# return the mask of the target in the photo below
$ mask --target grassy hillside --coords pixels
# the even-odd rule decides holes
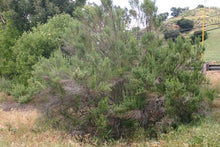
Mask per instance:
[[[206,49],[204,56],[204,60],[208,62],[213,61],[219,62],[220,60],[220,29],[216,29],[218,30],[213,30],[208,32],[208,34],[209,38],[205,41],[205,45]]]
[[[195,8],[197,9],[190,10],[185,12],[179,16],[177,17],[173,17],[168,20],[164,22],[163,26],[167,29],[175,29],[176,22],[182,18],[184,18],[188,19],[193,20],[195,25],[194,26],[195,29],[192,32],[196,30],[202,29],[203,21],[203,8]],[[209,26],[210,28],[210,24],[215,24],[220,22],[220,8],[206,8],[205,23],[208,29]]]
[[[220,29],[211,30],[211,29],[220,27],[220,8],[206,8],[205,23],[206,26],[205,29],[208,33],[209,38],[205,41],[205,45],[206,49],[204,57],[204,60],[207,62],[214,62],[212,61],[220,62]],[[194,29],[190,32],[183,34],[185,37],[189,37],[195,31],[200,30],[202,29],[203,19],[203,8],[199,8],[191,10],[185,12],[178,17],[174,17],[164,22],[163,26],[164,28],[163,29],[167,30],[176,29],[176,22],[182,18],[193,20],[195,24],[194,27]]]

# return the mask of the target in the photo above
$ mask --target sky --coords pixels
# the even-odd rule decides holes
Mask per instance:
[[[182,7],[180,8],[189,7],[191,9],[195,8],[200,4],[202,4],[208,7],[215,6],[220,8],[220,0],[156,0],[156,5],[158,8],[158,13],[169,12],[171,7]],[[122,8],[126,7],[129,8],[129,5],[128,0],[113,0],[114,4],[117,5],[121,6]],[[99,5],[100,4],[100,0],[87,0],[90,2],[94,2]],[[139,0],[142,1],[144,0]]]

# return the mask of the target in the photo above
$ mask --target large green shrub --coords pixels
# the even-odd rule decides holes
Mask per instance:
[[[190,37],[192,41],[192,43],[195,43],[196,38],[199,38],[200,41],[202,41],[202,37],[203,31],[201,30],[197,31],[195,31],[191,37]],[[208,35],[206,31],[204,33],[204,40],[208,39]]]
[[[164,33],[164,37],[166,40],[171,39],[174,41],[176,40],[176,39],[180,34],[181,33],[177,30],[169,30],[171,31],[167,31]]]
[[[177,25],[181,26],[180,27],[180,32],[183,32],[181,33],[186,32],[187,32],[192,30],[194,26],[194,21],[187,19],[181,18],[183,19],[181,19],[177,21]]]
[[[32,94],[38,91],[43,91],[42,94],[46,91],[47,103],[42,111],[58,120],[54,124],[62,124],[66,129],[80,131],[93,134],[98,137],[104,139],[126,137],[131,137],[141,130],[149,133],[153,136],[161,128],[165,128],[173,124],[184,123],[189,122],[203,113],[200,112],[201,106],[212,101],[213,97],[213,91],[203,92],[202,84],[204,83],[205,79],[202,73],[200,55],[203,51],[203,47],[196,41],[196,45],[192,46],[189,40],[184,40],[179,36],[174,43],[171,39],[164,46],[162,39],[152,33],[145,32],[137,39],[137,34],[127,30],[128,19],[127,12],[119,7],[113,7],[111,1],[107,0],[103,0],[103,7],[93,6],[87,6],[82,10],[77,10],[74,14],[80,21],[73,20],[69,15],[60,15],[53,18],[46,24],[33,29],[33,32],[26,33],[19,39],[14,47],[15,62],[17,66],[16,70],[19,82],[12,85],[12,91],[13,95],[18,96],[20,102],[27,102]]]
[[[80,21],[69,20],[74,24],[65,28],[64,34],[60,38],[62,45],[60,51],[56,51],[52,56],[41,57],[37,64],[33,66],[32,78],[40,84],[50,88],[55,98],[60,97],[60,102],[57,103],[56,110],[60,110],[62,116],[57,118],[64,117],[67,123],[68,128],[73,125],[73,128],[77,127],[86,132],[90,132],[104,139],[122,137],[131,137],[140,128],[146,129],[145,131],[153,133],[157,124],[166,120],[173,120],[171,123],[189,122],[200,115],[200,105],[207,102],[212,100],[212,90],[204,94],[201,86],[205,79],[201,72],[201,66],[200,55],[204,48],[198,43],[193,47],[189,40],[184,41],[181,37],[178,37],[175,42],[169,41],[167,46],[163,46],[162,41],[156,36],[151,33],[143,33],[140,39],[136,39],[136,34],[126,30],[126,21],[121,19],[119,8],[114,10],[109,8],[104,11],[98,7],[87,7],[81,14]],[[77,106],[77,110],[75,100],[76,95],[78,97]],[[107,17],[109,15],[115,16],[111,18]],[[98,26],[95,22],[99,22]],[[80,110],[84,110],[82,114]],[[108,15],[103,14],[108,13]],[[74,101],[74,103],[69,102]]]
[[[15,59],[15,63],[12,63],[9,66],[15,70],[19,80],[17,80],[23,83],[23,84],[27,84],[27,80],[31,77],[32,66],[37,63],[39,58],[42,57],[49,58],[51,53],[55,50],[57,50],[63,43],[62,35],[65,33],[66,29],[72,26],[74,26],[75,23],[73,19],[68,15],[58,15],[60,16],[56,16],[50,20],[47,24],[42,25],[36,28],[33,28],[33,31],[31,32],[24,33],[16,42],[15,46],[13,47],[13,51]],[[16,68],[14,68],[14,64],[16,65]]]
[[[201,72],[201,68],[200,55],[203,49],[200,45],[192,46],[189,41],[184,42],[180,36],[175,43],[169,41],[167,47],[162,47],[154,35],[147,33],[142,36],[139,47],[131,38],[129,44],[134,48],[140,48],[135,50],[140,55],[140,59],[132,58],[136,60],[127,60],[128,64],[123,64],[119,67],[112,64],[121,60],[116,58],[118,61],[110,61],[115,58],[101,58],[101,54],[94,49],[85,51],[85,56],[82,58],[74,54],[71,58],[63,57],[60,51],[56,53],[48,59],[43,57],[39,63],[35,65],[33,74],[36,79],[40,79],[47,82],[47,86],[61,94],[61,99],[68,100],[69,94],[66,98],[68,91],[62,83],[62,80],[75,81],[79,84],[89,88],[90,100],[79,105],[79,111],[85,105],[93,109],[83,110],[86,111],[85,116],[77,116],[80,118],[84,118],[82,123],[75,123],[81,126],[85,130],[89,129],[94,133],[101,138],[106,139],[110,137],[131,136],[138,128],[143,127],[147,130],[158,122],[163,118],[171,118],[175,120],[173,123],[180,122],[189,122],[199,115],[200,104],[212,100],[213,96],[210,90],[206,95],[200,86],[205,80]],[[155,115],[152,122],[145,118],[145,113],[153,113],[148,111],[149,107],[148,102],[156,100],[165,95],[165,105],[161,105],[166,111],[163,117],[161,118]],[[124,84],[119,86],[116,91],[114,81],[116,84],[119,77],[125,80]],[[141,115],[138,119],[135,113],[140,111],[140,112],[146,112]],[[70,119],[76,115],[69,114]],[[126,72],[122,72],[121,69],[126,69]],[[108,92],[114,92],[114,96]],[[129,49],[124,52],[130,52]],[[72,91],[76,91],[73,87]],[[105,99],[102,97],[110,97]],[[116,123],[119,125],[117,129]],[[79,98],[84,99],[84,96]],[[68,115],[65,113],[65,117]]]

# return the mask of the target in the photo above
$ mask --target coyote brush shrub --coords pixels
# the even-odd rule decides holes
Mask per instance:
[[[202,104],[210,103],[213,97],[212,92],[208,90],[206,95],[201,88],[205,80],[202,73],[200,56],[204,49],[197,40],[196,45],[192,46],[189,40],[184,40],[179,36],[174,43],[171,39],[164,46],[162,39],[152,33],[144,32],[138,38],[136,33],[126,29],[129,21],[127,11],[118,7],[113,7],[111,3],[105,3],[100,6],[87,6],[82,10],[78,10],[74,14],[80,21],[74,20],[65,14],[59,15],[53,18],[45,25],[40,25],[31,32],[23,34],[14,47],[16,55],[17,72],[20,79],[24,84],[20,87],[17,83],[14,93],[19,96],[23,94],[28,95],[25,86],[33,90],[32,94],[37,91],[41,91],[47,99],[45,106],[41,110],[53,118],[57,120],[54,124],[65,127],[68,131],[77,132],[81,132],[80,135],[90,133],[103,139],[126,137],[132,137],[140,130],[144,130],[155,137],[157,131],[162,130],[166,130],[167,127],[181,123],[187,123],[201,115],[200,111]],[[20,101],[27,100],[24,96]]]
[[[193,29],[194,25],[194,22],[191,20],[182,18],[182,19],[177,21],[177,25],[181,26],[180,27],[180,31],[181,33],[186,32],[187,32]]]
[[[195,31],[191,37],[190,37],[192,41],[193,44],[195,44],[196,37],[197,39],[198,37],[201,42],[202,40],[203,31],[201,30],[197,31]],[[208,34],[205,30],[204,35],[204,40],[208,39]]]
[[[177,30],[169,30],[171,31],[167,31],[164,33],[164,37],[166,40],[171,39],[174,41],[176,40],[176,39],[180,34],[181,33]]]

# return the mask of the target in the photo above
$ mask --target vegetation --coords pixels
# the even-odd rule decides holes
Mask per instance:
[[[15,146],[13,145],[21,146],[36,146],[40,145],[45,146],[71,146],[75,147],[82,146],[90,146],[99,145],[96,140],[91,140],[87,137],[73,137],[69,135],[65,135],[65,132],[59,130],[53,129],[49,126],[41,128],[46,125],[40,124],[36,125],[36,119],[39,114],[35,111],[17,112],[14,111],[10,112],[6,112],[0,111],[0,115],[2,120],[0,123],[1,128],[0,139],[0,146]],[[181,125],[177,130],[173,130],[166,134],[160,134],[157,140],[146,140],[145,136],[139,132],[136,138],[132,142],[123,140],[116,141],[107,143],[103,143],[102,146],[125,146],[128,144],[132,146],[170,146],[172,147],[185,145],[194,146],[218,146],[220,137],[219,130],[220,127],[218,122],[212,118],[205,118],[196,123],[188,125]]]
[[[1,6],[0,8],[0,12],[5,12],[10,13],[10,16],[5,18],[8,20],[9,18],[12,22],[15,28],[22,33],[24,31],[28,31],[31,27],[35,26],[39,23],[46,23],[48,17],[52,17],[57,14],[63,13],[64,12],[72,16],[72,12],[79,6],[83,6],[85,4],[86,0],[78,0],[74,1],[64,0],[63,1],[55,0],[34,1],[30,0],[29,1],[23,0],[11,0],[5,1],[7,0],[1,0],[0,2]]]
[[[207,49],[206,50],[204,56],[204,60],[208,62],[213,61],[219,62],[220,60],[219,55],[218,57],[219,53],[220,43],[217,41],[220,33],[220,29],[216,29],[218,30],[213,30],[208,32],[208,36],[209,36],[207,40],[205,41],[205,45]]]
[[[172,7],[171,10],[172,11],[171,16],[176,17],[183,13],[184,12],[188,10],[190,9],[188,7],[184,8],[182,8],[178,7],[180,8]]]
[[[202,37],[203,31],[201,30],[197,31],[195,31],[191,37],[193,43],[194,43],[196,38],[199,38],[200,41],[202,41]],[[208,39],[208,35],[206,31],[204,33],[204,40]]]
[[[196,32],[198,28],[199,29],[202,29],[203,21],[203,9],[199,8],[194,8],[196,9],[188,10],[184,12],[178,16],[177,17],[173,17],[164,22],[162,26],[166,28],[167,30],[171,30],[172,29],[176,26],[176,22],[181,19],[183,18],[188,19],[194,21],[194,26]],[[206,9],[205,17],[206,16],[205,22],[207,27],[205,28],[209,29],[211,26],[211,28],[214,27],[209,25],[219,23],[219,18],[217,17],[220,11],[220,9],[219,8],[215,8],[211,7]],[[192,30],[193,32],[194,30],[194,29]]]
[[[205,30],[206,30],[208,35],[208,39],[205,42],[205,46],[206,48],[204,56],[204,61],[207,62],[211,62],[216,61],[218,64],[219,62],[219,56],[218,58],[219,50],[219,44],[218,40],[219,32],[218,25],[212,25],[218,23],[219,23],[219,18],[217,17],[220,11],[220,9],[218,8],[210,7],[212,8],[206,8],[206,16],[205,23],[206,25]],[[169,30],[178,29],[176,26],[176,22],[184,17],[186,19],[193,20],[194,22],[194,29],[193,29],[189,32],[183,33],[182,35],[186,38],[191,38],[194,32],[202,29],[203,21],[202,23],[203,17],[203,9],[199,8],[197,8],[187,11],[186,11],[179,16],[177,17],[173,17],[163,22],[161,29],[162,30],[164,31]]]
[[[73,147],[84,146],[90,146],[99,145],[96,140],[92,140],[87,137],[73,137],[69,135],[65,135],[65,132],[56,129],[52,129],[51,126],[44,125],[37,123],[39,125],[36,125],[36,120],[39,115],[36,111],[16,112],[14,111],[10,112],[6,112],[0,111],[1,120],[0,124],[1,128],[0,139],[0,146],[15,146],[13,145],[21,146],[40,146],[38,145],[47,146],[69,146]],[[161,134],[158,138],[158,140],[146,140],[145,136],[139,132],[134,140],[130,141],[122,140],[107,143],[103,143],[102,146],[124,146],[128,145],[135,146],[171,146],[171,147],[187,145],[192,146],[218,146],[220,137],[219,130],[220,127],[218,122],[212,118],[205,118],[196,123],[188,125],[181,125],[177,130],[173,130],[166,134]]]
[[[195,41],[195,45],[191,45],[190,40],[184,40],[179,36],[174,43],[171,39],[165,45],[156,32],[161,23],[161,17],[156,16],[156,8],[155,3],[149,0],[145,0],[142,4],[133,0],[134,8],[140,8],[141,12],[144,16],[140,22],[144,22],[146,26],[146,31],[142,32],[128,30],[130,19],[126,9],[114,6],[111,0],[102,0],[101,6],[90,6],[86,5],[83,9],[77,8],[73,13],[74,19],[68,14],[59,14],[48,20],[47,24],[40,24],[29,31],[23,33],[21,37],[16,36],[11,38],[12,42],[7,48],[12,49],[7,52],[7,56],[1,56],[1,61],[10,61],[3,63],[7,66],[6,70],[2,69],[0,72],[3,77],[0,88],[16,97],[18,102],[23,103],[31,101],[33,99],[40,99],[39,95],[46,98],[45,107],[41,111],[47,114],[48,119],[52,120],[51,125],[55,127],[62,126],[62,128],[72,132],[82,132],[76,135],[84,135],[88,133],[92,134],[100,140],[107,140],[123,138],[132,138],[140,132],[151,137],[158,137],[158,132],[167,132],[171,127],[176,128],[183,123],[188,123],[199,118],[205,114],[214,97],[214,91],[206,87],[205,83],[205,79],[201,71],[201,67],[200,54],[204,51],[198,39]],[[1,46],[3,51],[6,46]],[[2,29],[3,33],[8,29]],[[183,19],[180,25],[185,22]],[[1,38],[8,36],[4,35]]]
[[[204,8],[204,5],[200,4],[196,7],[199,8]]]
[[[174,41],[176,40],[176,39],[180,34],[181,33],[177,30],[169,30],[171,31],[167,31],[164,33],[164,37],[166,40],[171,39]]]
[[[190,146],[218,146],[219,142],[220,134],[218,133],[220,128],[219,123],[214,120],[211,119],[213,118],[207,118],[203,120],[201,120],[195,124],[191,124],[190,126],[183,125],[179,126],[178,130],[174,131],[171,131],[171,132],[167,134],[161,135],[161,140],[163,140],[160,144],[163,146],[172,146],[170,147],[180,146],[184,144],[186,144]]]
[[[187,32],[192,30],[194,26],[194,22],[191,20],[182,18],[182,19],[177,21],[177,24],[180,28],[180,32],[183,32],[181,33],[186,32]]]
[[[158,15],[161,16],[163,21],[166,21],[169,15],[169,13],[168,12],[164,12],[166,13],[162,13]]]

